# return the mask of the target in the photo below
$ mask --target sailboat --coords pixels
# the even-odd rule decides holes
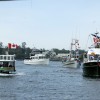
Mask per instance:
[[[91,45],[88,49],[88,51],[84,54],[83,59],[83,76],[86,77],[100,77],[100,37],[98,32],[95,33],[90,35],[94,36],[93,37],[94,42],[93,45]]]
[[[71,47],[70,52],[68,56],[66,58],[62,59],[62,62],[65,67],[74,68],[78,68],[80,66],[79,63],[80,65],[79,61],[78,56],[79,58],[79,49],[78,51],[79,47],[79,40],[75,39],[72,39]],[[72,51],[73,47],[74,46],[75,46],[75,50],[74,54],[72,53],[73,49]]]

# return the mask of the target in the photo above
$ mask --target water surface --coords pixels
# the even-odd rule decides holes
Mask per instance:
[[[71,68],[65,68],[62,64],[61,62],[50,62],[50,64],[48,65],[25,65],[24,66],[23,61],[16,61],[16,68],[17,72],[16,75],[10,76],[1,76],[0,79],[0,100],[100,100],[100,79],[96,79],[84,78],[82,75],[82,68],[75,69]]]

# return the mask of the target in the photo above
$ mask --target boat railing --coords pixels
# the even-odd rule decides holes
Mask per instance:
[[[13,55],[0,55],[0,61],[6,60],[5,61],[7,60],[10,61],[14,61],[15,60],[15,56]]]

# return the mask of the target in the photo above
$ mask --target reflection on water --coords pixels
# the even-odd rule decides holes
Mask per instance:
[[[64,68],[61,62],[50,62],[50,65],[44,65],[46,66],[41,65],[36,66],[32,65],[24,65],[22,61],[17,61],[16,64],[16,68],[17,72],[16,75],[12,76],[6,76],[0,77],[0,100],[99,100],[100,96],[99,97],[100,89],[100,79],[96,79],[84,78],[82,75],[82,67],[77,69]]]

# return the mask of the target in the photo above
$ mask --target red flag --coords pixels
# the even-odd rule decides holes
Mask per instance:
[[[96,37],[93,38],[94,42],[95,43],[99,42],[99,39]]]
[[[14,49],[18,48],[18,45],[13,43],[14,44],[8,43],[8,48],[10,49]]]

